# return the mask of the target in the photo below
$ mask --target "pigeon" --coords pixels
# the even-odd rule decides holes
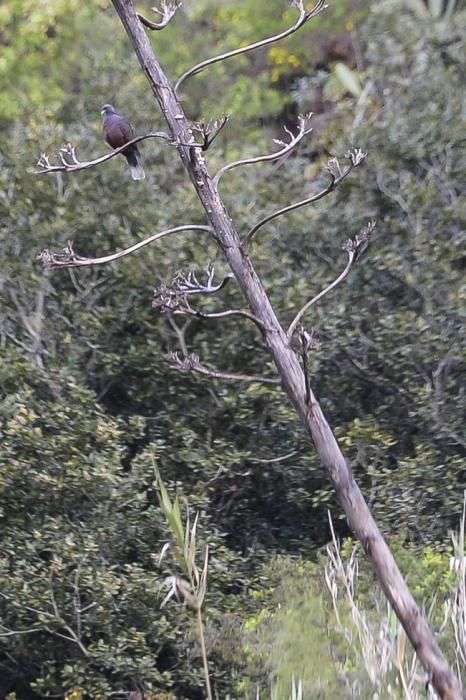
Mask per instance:
[[[133,129],[129,122],[117,112],[114,106],[110,104],[104,104],[101,110],[103,118],[103,134],[108,144],[114,149],[122,146],[133,138]],[[140,154],[137,144],[132,144],[122,152],[128,163],[133,180],[137,181],[145,179],[145,173],[143,167],[139,164]]]

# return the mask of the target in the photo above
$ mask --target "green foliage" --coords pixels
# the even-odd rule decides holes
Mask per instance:
[[[63,141],[74,141],[82,158],[104,153],[99,120],[100,104],[115,101],[139,132],[163,125],[117,20],[105,3],[43,2],[34,7],[12,0],[1,6],[0,113],[6,132],[0,148],[0,387],[0,547],[1,631],[17,631],[0,638],[0,695],[16,689],[18,697],[75,692],[94,698],[141,688],[192,700],[203,696],[202,662],[189,611],[179,605],[161,608],[163,578],[173,572],[157,558],[170,533],[158,505],[153,473],[155,460],[172,502],[176,492],[202,514],[202,536],[210,551],[206,641],[214,690],[221,697],[275,684],[278,696],[289,692],[293,675],[317,696],[321,682],[341,691],[357,674],[360,660],[328,622],[333,614],[323,592],[321,564],[276,560],[265,570],[261,566],[277,552],[299,552],[307,559],[329,538],[325,507],[336,505],[322,470],[282,393],[265,385],[227,385],[176,372],[165,362],[166,351],[179,349],[176,329],[151,310],[152,290],[182,268],[202,268],[213,258],[221,275],[226,265],[207,236],[189,233],[147,248],[108,267],[44,274],[35,257],[45,246],[59,251],[71,237],[78,255],[113,253],[167,226],[205,220],[172,149],[151,140],[140,146],[148,179],[135,188],[120,157],[80,174],[45,177],[32,175],[39,151],[55,154]],[[284,44],[213,67],[184,86],[183,100],[192,117],[217,117],[224,109],[234,116],[207,156],[213,171],[227,160],[272,149],[273,124],[311,107],[319,95],[335,117],[319,114],[310,140],[278,169],[253,166],[227,174],[220,188],[241,234],[265,214],[318,190],[327,180],[320,163],[326,151],[343,155],[352,144],[369,150],[368,164],[314,209],[300,210],[263,228],[251,254],[285,324],[303,301],[329,283],[342,262],[341,243],[371,217],[378,219],[378,232],[365,260],[344,285],[315,307],[305,322],[317,328],[321,342],[310,357],[311,381],[383,529],[400,531],[400,542],[423,541],[423,550],[394,546],[415,593],[430,606],[436,626],[440,620],[440,603],[450,584],[443,550],[435,545],[457,521],[464,482],[465,286],[461,41],[464,15],[458,10],[448,26],[387,1],[373,6],[367,26],[358,32],[365,68],[342,74],[337,64],[347,60],[331,43],[334,27],[347,43],[364,8],[348,16],[346,2],[332,2],[332,9]],[[296,12],[279,1],[241,2],[195,2],[156,37],[158,53],[172,77],[204,57],[281,30],[292,22]],[[185,332],[186,345],[208,364],[230,372],[274,374],[256,330],[240,320],[219,325],[194,319]],[[233,283],[219,299],[202,301],[204,310],[241,307],[244,303]],[[360,584],[362,606],[371,612],[372,579],[366,572]],[[332,649],[343,657],[336,674]]]
[[[0,81],[2,86],[0,102],[0,119],[11,119],[37,114],[39,108],[45,118],[54,114],[61,106],[65,97],[66,86],[65,80],[80,80],[79,51],[79,36],[95,20],[96,10],[99,11],[99,1],[93,4],[83,3],[78,0],[47,0],[37,3],[31,3],[26,0],[9,0],[0,7],[1,40]],[[66,55],[65,67],[62,60]]]
[[[464,434],[466,358],[464,351],[464,268],[465,220],[463,170],[464,129],[461,88],[462,74],[461,41],[448,43],[452,31],[463,37],[464,13],[456,13],[453,28],[428,19],[420,24],[418,15],[388,2],[375,5],[366,28],[368,66],[364,78],[370,89],[359,112],[360,126],[347,136],[344,129],[349,126],[342,117],[342,135],[332,129],[332,150],[342,154],[348,145],[362,145],[369,153],[367,165],[315,209],[306,212],[306,227],[313,235],[296,234],[287,238],[287,255],[296,269],[312,267],[316,291],[335,275],[331,267],[344,264],[338,249],[350,231],[355,231],[368,217],[378,219],[376,234],[364,261],[344,286],[314,310],[308,321],[320,329],[321,347],[313,368],[314,388],[322,401],[380,523],[389,531],[400,528],[414,539],[440,536],[459,518],[466,449]],[[281,245],[282,231],[271,223],[268,230],[269,252]],[[304,213],[290,216],[289,227],[304,230]],[[316,502],[329,496],[327,487],[314,495]],[[307,288],[293,287],[293,293],[305,298]],[[432,107],[439,99],[444,108],[441,112]],[[449,48],[438,53],[446,41]]]
[[[43,372],[20,358],[2,367],[1,440],[2,560],[0,566],[2,631],[20,633],[2,638],[2,647],[16,665],[3,661],[4,682],[26,683],[41,693],[56,693],[78,684],[87,696],[106,698],[114,689],[131,690],[141,677],[147,690],[169,689],[176,679],[170,670],[175,650],[191,648],[187,611],[182,608],[161,611],[163,573],[157,567],[158,553],[166,533],[152,486],[151,465],[153,454],[127,470],[128,444],[141,438],[144,421],[111,419],[96,403],[93,392],[82,388],[68,371],[57,372],[51,386]],[[214,602],[221,588],[235,582],[239,570],[213,529],[209,528]],[[177,686],[181,697],[194,697],[200,682],[200,664],[195,664],[190,674],[184,669]],[[225,606],[220,599],[211,613],[213,620]],[[224,567],[228,561],[231,565],[227,575]]]
[[[329,62],[329,46],[336,36],[347,36],[352,27],[351,20],[360,21],[367,12],[363,2],[346,3],[338,0],[330,4],[326,12],[319,15],[300,32],[277,44],[271,45],[251,54],[234,58],[210,68],[187,85],[185,90],[190,109],[202,114],[217,114],[222,111],[232,114],[236,122],[236,130],[241,134],[245,124],[260,117],[262,121],[276,120],[277,115],[283,113],[291,102],[288,96],[294,80],[309,73],[312,66]],[[233,0],[223,3],[208,1],[194,3],[190,19],[201,21],[202,31],[215,39],[215,49],[207,51],[201,43],[193,63],[198,61],[279,33],[293,24],[298,16],[297,9],[282,0]],[[257,139],[258,135],[255,129],[250,135]],[[167,58],[172,51],[167,48]]]
[[[238,692],[247,692],[256,684],[265,689],[273,685],[279,697],[286,697],[293,678],[300,678],[305,697],[332,699],[346,697],[372,698],[376,692],[387,698],[404,698],[403,675],[412,681],[412,698],[423,698],[424,686],[416,678],[416,664],[411,651],[407,649],[404,633],[386,602],[362,553],[357,546],[357,563],[351,573],[355,552],[354,542],[348,540],[342,545],[341,554],[346,577],[332,576],[333,565],[328,554],[322,551],[316,564],[294,557],[278,557],[263,567],[261,574],[262,589],[252,595],[261,605],[260,612],[252,614],[244,623],[244,635],[248,658],[245,676],[248,680],[239,683]],[[399,539],[390,541],[391,548],[418,601],[425,607],[431,625],[453,663],[456,652],[453,629],[445,624],[446,601],[455,599],[456,576],[450,571],[450,552],[446,545],[440,548],[407,546]],[[352,591],[354,606],[346,593]],[[268,698],[266,690],[261,697]]]
[[[264,606],[260,614],[246,622],[245,629],[249,637],[252,669],[260,681],[261,669],[263,676],[263,687],[274,686],[279,697],[285,697],[293,678],[299,678],[303,685],[305,697],[328,697],[333,691],[335,695],[339,686],[334,660],[335,650],[329,642],[328,613],[318,565],[284,558],[274,560],[262,573],[270,587],[258,598]]]
[[[187,580],[173,574],[165,580],[170,585],[170,590],[161,605],[162,608],[172,597],[196,611],[197,621],[197,632],[201,649],[206,691],[208,700],[213,700],[205,639],[205,626],[203,615],[206,591],[209,556],[209,546],[205,544],[204,563],[201,571],[198,566],[198,554],[199,540],[198,533],[199,513],[197,513],[193,523],[191,525],[189,507],[186,502],[186,515],[184,525],[182,519],[178,494],[171,500],[159,472],[156,470],[156,482],[160,506],[167,523],[171,532],[171,542],[166,543],[162,549],[160,559],[164,556],[171,547],[175,560],[185,576]]]

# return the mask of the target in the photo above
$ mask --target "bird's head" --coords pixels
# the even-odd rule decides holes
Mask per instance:
[[[101,111],[101,115],[105,116],[109,114],[115,114],[116,110],[114,106],[110,104],[106,104],[102,106]]]

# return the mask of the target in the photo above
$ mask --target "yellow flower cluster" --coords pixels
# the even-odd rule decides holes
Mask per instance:
[[[273,66],[271,76],[272,82],[277,82],[283,74],[288,73],[290,68],[295,69],[301,65],[301,61],[299,57],[294,54],[288,52],[281,47],[276,46],[269,49],[268,56],[269,63]]]
[[[82,692],[81,688],[77,687],[74,687],[70,692],[65,695],[65,700],[81,700],[82,698]]]

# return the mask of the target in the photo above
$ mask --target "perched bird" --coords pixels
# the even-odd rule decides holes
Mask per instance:
[[[103,134],[108,144],[114,149],[122,146],[133,138],[133,130],[130,124],[125,118],[118,114],[114,106],[110,104],[104,104],[101,110],[103,118]],[[139,164],[140,154],[137,144],[132,144],[122,152],[128,163],[133,180],[142,180],[146,177],[143,167]]]

